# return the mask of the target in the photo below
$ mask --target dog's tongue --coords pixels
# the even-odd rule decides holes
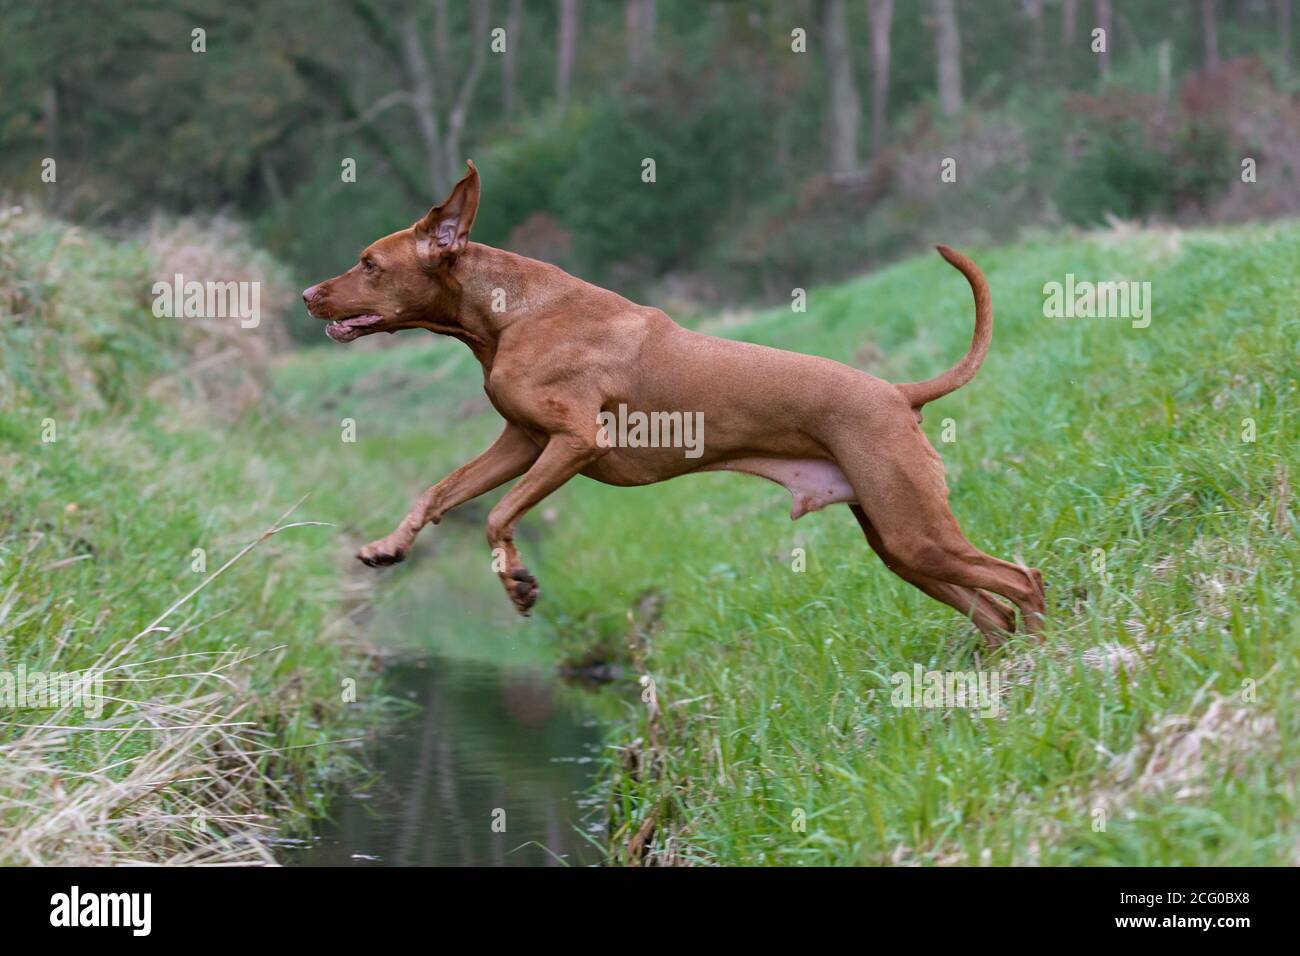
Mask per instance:
[[[349,341],[353,336],[351,332],[340,322],[331,322],[325,326],[326,335],[334,341],[342,343]]]
[[[346,343],[360,336],[365,328],[382,321],[382,317],[374,314],[368,314],[328,323],[325,328],[326,335],[333,340],[340,343]]]

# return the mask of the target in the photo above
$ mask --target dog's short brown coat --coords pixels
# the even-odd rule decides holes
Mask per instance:
[[[544,263],[468,241],[480,196],[480,178],[472,163],[449,197],[416,224],[370,244],[352,269],[303,292],[310,314],[330,323],[326,332],[339,342],[380,331],[423,328],[463,340],[482,365],[486,395],[507,424],[490,448],[424,492],[392,533],[362,548],[357,557],[370,566],[400,562],[421,528],[454,507],[523,475],[488,514],[486,537],[501,561],[500,577],[519,612],[528,613],[538,596],[537,582],[520,560],[513,532],[522,515],[561,485],[579,474],[613,485],[643,485],[698,471],[733,470],[764,477],[787,487],[794,499],[793,518],[837,502],[848,503],[872,547],[895,574],[970,618],[993,644],[1015,628],[1015,615],[999,594],[1018,606],[1028,627],[1035,628],[1046,609],[1040,572],[992,557],[967,542],[949,508],[942,461],[919,428],[920,407],[972,379],[989,348],[993,319],[987,283],[976,264],[948,247],[938,251],[968,278],[974,293],[977,319],[971,349],[954,368],[924,383],[893,384],[829,359],[702,335],[679,326],[658,309],[641,306]],[[679,447],[610,447],[600,434],[598,416],[622,405],[633,411],[702,413],[707,432],[701,457],[686,457]]]

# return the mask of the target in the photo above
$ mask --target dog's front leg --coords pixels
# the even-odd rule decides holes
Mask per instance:
[[[463,503],[481,495],[522,474],[541,455],[542,449],[514,424],[507,424],[506,428],[490,448],[422,493],[406,516],[392,533],[363,547],[357,554],[358,559],[371,567],[401,562],[423,526],[428,523],[438,523],[446,512]]]
[[[527,615],[538,597],[538,585],[535,578],[522,563],[514,544],[514,527],[524,513],[566,482],[578,474],[606,450],[597,446],[594,438],[561,433],[552,435],[535,463],[490,512],[487,521],[487,538],[492,549],[494,564],[509,596],[520,614]]]

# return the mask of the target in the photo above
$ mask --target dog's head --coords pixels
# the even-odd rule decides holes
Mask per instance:
[[[480,185],[477,169],[469,162],[467,174],[456,184],[448,198],[411,227],[379,239],[363,250],[357,263],[345,273],[308,288],[302,293],[310,315],[329,323],[325,330],[330,338],[342,344],[375,332],[421,327],[445,331],[456,326],[461,287],[450,271],[458,254],[466,248],[479,201]]]

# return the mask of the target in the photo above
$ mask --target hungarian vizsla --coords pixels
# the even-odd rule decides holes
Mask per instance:
[[[480,178],[472,163],[449,197],[412,226],[371,243],[347,272],[303,291],[309,314],[327,322],[326,335],[341,344],[375,332],[422,328],[462,340],[482,365],[486,395],[506,425],[489,449],[423,492],[394,532],[362,548],[356,557],[371,567],[401,562],[420,529],[465,502],[520,477],[489,513],[486,530],[498,573],[519,613],[529,613],[539,589],[516,549],[514,527],[527,511],[577,474],[617,486],[644,485],[700,471],[737,471],[768,479],[790,490],[795,518],[835,503],[848,503],[871,546],[893,572],[931,597],[967,615],[993,645],[1015,629],[1014,603],[1031,631],[1046,611],[1041,573],[984,553],[966,540],[949,508],[942,461],[919,427],[921,407],[972,380],[987,352],[992,334],[991,299],[984,275],[970,259],[942,245],[938,252],[969,281],[975,297],[975,330],[970,350],[953,368],[927,381],[895,385],[832,360],[708,336],[680,327],[659,309],[641,306],[545,263],[469,241],[480,196]],[[680,423],[684,417],[700,423],[700,441],[692,453],[645,435],[645,420]]]

